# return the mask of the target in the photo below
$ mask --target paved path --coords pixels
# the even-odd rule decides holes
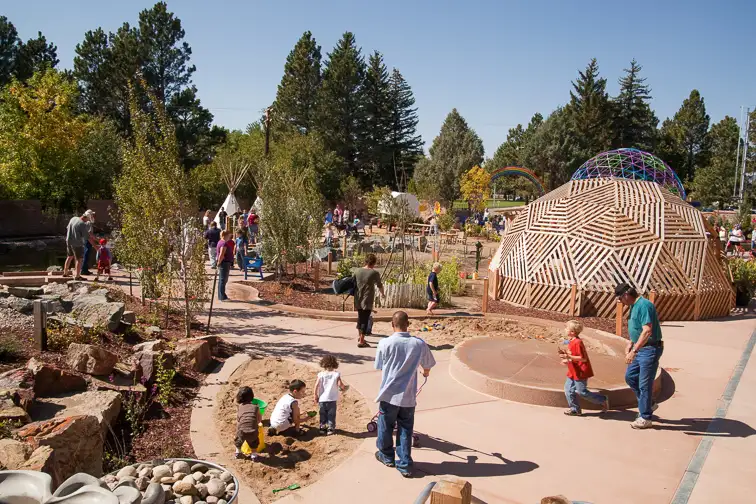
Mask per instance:
[[[673,499],[702,439],[714,439],[688,497],[675,503],[748,502],[756,495],[753,461],[756,456],[756,403],[756,357],[743,362],[744,353],[756,325],[756,319],[741,319],[692,323],[673,322],[662,325],[666,346],[662,362],[675,383],[667,383],[667,398],[656,412],[660,418],[654,430],[634,431],[629,426],[635,411],[616,411],[605,417],[566,418],[560,409],[520,404],[497,399],[473,391],[456,382],[448,373],[449,350],[434,352],[438,363],[419,399],[415,429],[421,433],[422,447],[412,451],[420,478],[408,480],[374,461],[374,438],[367,438],[348,460],[314,484],[287,495],[277,502],[333,503],[412,502],[427,483],[446,475],[470,480],[475,498],[486,503],[537,503],[544,495],[559,494],[596,504],[647,503],[667,504]],[[293,318],[257,310],[244,302],[226,302],[216,305],[213,322],[249,352],[316,362],[325,353],[337,354],[344,380],[367,398],[372,409],[381,374],[372,369],[375,348],[357,349],[353,322]],[[192,438],[198,453],[223,458],[209,417],[216,387],[203,389],[204,404],[192,416]],[[724,419],[712,423],[728,384],[732,397]],[[734,390],[731,378],[739,363],[744,364],[738,386]],[[237,362],[232,358],[217,376],[226,377]],[[376,323],[375,332],[381,336],[389,333],[387,323]],[[233,298],[236,290],[231,286],[228,294]],[[241,503],[257,502],[251,496]],[[380,336],[367,338],[376,343]]]

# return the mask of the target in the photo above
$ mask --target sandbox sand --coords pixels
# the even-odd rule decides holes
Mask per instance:
[[[232,467],[237,476],[254,491],[262,503],[268,503],[286,495],[288,491],[273,495],[272,490],[296,483],[303,487],[313,483],[345,460],[368,435],[364,429],[371,417],[364,398],[352,389],[341,394],[338,406],[336,423],[337,435],[323,437],[319,432],[319,415],[309,419],[303,424],[304,434],[297,438],[288,438],[279,435],[266,437],[266,444],[270,445],[277,455],[261,454],[261,461],[233,460]],[[297,378],[308,384],[306,397],[300,400],[301,411],[318,411],[312,388],[315,384],[318,368],[279,358],[252,359],[234,373],[218,395],[218,406],[215,412],[216,426],[224,448],[229,455],[234,453],[233,440],[236,429],[236,410],[235,395],[240,385],[252,386],[256,397],[268,403],[263,422],[267,431],[268,421],[277,400],[288,391],[286,386],[289,380]]]

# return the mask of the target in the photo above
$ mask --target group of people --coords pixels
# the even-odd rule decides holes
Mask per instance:
[[[405,311],[396,311],[392,318],[393,334],[379,343],[374,362],[375,369],[382,371],[381,385],[376,400],[380,404],[377,419],[378,430],[376,459],[385,466],[394,467],[405,477],[411,477],[413,462],[411,455],[419,369],[426,379],[436,362],[427,344],[421,339],[409,333],[409,317]],[[322,435],[332,435],[336,433],[337,407],[341,392],[348,390],[337,370],[339,363],[334,355],[325,355],[320,362],[322,371],[318,373],[314,386],[313,398],[319,407],[319,430]],[[299,402],[306,397],[307,384],[299,378],[289,381],[288,392],[278,399],[270,416],[269,436],[276,435],[297,436],[302,433],[301,424],[309,417],[318,413],[304,413]],[[262,416],[255,402],[252,387],[242,386],[237,393],[237,428],[234,442],[236,458],[246,458],[242,450],[244,443],[254,452],[259,445]],[[257,452],[248,457],[255,462],[260,456]],[[396,427],[396,447],[392,438]]]
[[[625,361],[627,365],[625,380],[636,396],[639,413],[631,427],[635,429],[646,429],[652,427],[652,416],[657,407],[652,397],[653,384],[664,347],[659,319],[655,307],[651,301],[639,295],[636,289],[627,283],[620,283],[615,290],[615,295],[622,304],[630,308],[628,323],[629,339],[625,349]],[[579,396],[590,402],[600,405],[603,413],[610,408],[609,397],[587,389],[588,379],[594,376],[590,360],[585,346],[580,337],[583,327],[579,322],[573,320],[567,323],[565,331],[569,339],[567,348],[558,348],[561,362],[568,368],[564,389],[569,408],[564,413],[569,416],[582,416],[582,410],[578,400]]]
[[[740,224],[737,224],[728,230],[724,225],[720,226],[716,226],[715,230],[724,248],[725,254],[733,251],[742,256],[745,252],[742,244],[747,241],[746,235]],[[756,229],[751,234],[751,245],[750,249],[752,258],[756,257]]]
[[[66,230],[66,259],[63,271],[63,277],[73,276],[75,280],[83,280],[83,276],[88,276],[92,274],[89,270],[89,260],[92,249],[96,251],[95,263],[97,267],[97,271],[95,280],[99,280],[101,274],[106,274],[108,282],[113,280],[110,271],[112,256],[110,250],[107,246],[107,239],[103,238],[97,240],[94,233],[95,212],[91,209],[86,211],[80,216],[74,216],[68,222]],[[74,267],[73,274],[71,276],[71,268],[72,262]]]

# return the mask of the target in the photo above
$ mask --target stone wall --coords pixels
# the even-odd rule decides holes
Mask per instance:
[[[0,239],[5,238],[31,237],[60,235],[64,234],[66,226],[72,215],[68,213],[60,214],[52,214],[44,211],[39,200],[0,200]],[[97,215],[96,227],[97,231],[109,231],[111,227],[110,213],[114,206],[113,200],[89,200],[87,207],[95,211]]]

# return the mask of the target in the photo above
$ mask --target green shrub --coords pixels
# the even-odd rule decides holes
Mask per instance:
[[[465,286],[459,276],[461,262],[456,256],[441,262],[442,268],[438,275],[440,304],[446,306],[451,305],[451,296],[461,294]],[[416,268],[412,273],[411,281],[416,284],[425,285],[433,264],[434,263],[430,262]]]
[[[747,261],[740,258],[731,258],[729,261],[729,266],[732,273],[734,285],[739,292],[747,293],[748,297],[752,298],[756,292],[756,261]]]
[[[15,438],[14,430],[19,428],[23,425],[18,421],[4,420],[0,420],[0,439]]]
[[[448,213],[437,216],[437,223],[441,231],[449,231],[453,227],[454,223],[454,218],[451,213]]]
[[[56,352],[66,352],[71,343],[90,344],[96,344],[100,342],[98,328],[94,328],[87,330],[81,327],[67,324],[59,327],[47,327],[47,341],[49,350]]]
[[[15,340],[8,337],[0,337],[0,362],[10,362],[18,360],[21,356],[21,349],[19,343]]]
[[[356,256],[342,258],[342,259],[338,261],[337,274],[337,278],[340,279],[350,276],[354,273],[351,271],[355,268],[361,267],[365,265],[365,255],[354,255]]]

